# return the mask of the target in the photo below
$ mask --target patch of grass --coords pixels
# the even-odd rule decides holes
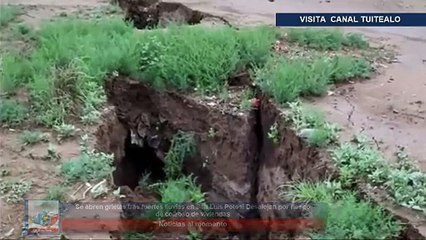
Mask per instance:
[[[338,142],[338,133],[339,129],[337,126],[326,121],[325,116],[323,113],[312,107],[304,106],[298,101],[295,102],[289,103],[290,111],[288,116],[298,132],[300,136],[308,141],[311,145],[319,147],[324,147],[330,144]]]
[[[13,100],[4,99],[0,99],[0,125],[5,125],[14,126],[20,124],[25,121],[27,117],[28,111],[26,107],[22,104],[17,101]]]
[[[275,28],[261,27],[238,32],[230,28],[218,28],[206,29],[201,27],[173,26],[166,30],[155,30],[147,32],[135,32],[133,28],[118,18],[99,19],[91,21],[68,18],[44,24],[36,34],[37,46],[26,60],[18,56],[8,55],[3,59],[2,75],[9,91],[14,91],[24,83],[31,91],[31,98],[38,122],[48,126],[57,125],[65,121],[68,116],[79,116],[87,123],[93,122],[98,115],[97,111],[104,101],[102,82],[107,73],[115,72],[136,76],[158,87],[172,87],[184,90],[197,90],[204,93],[222,90],[228,77],[236,71],[255,61],[264,61],[269,55],[270,46],[275,40]]]
[[[185,159],[193,154],[195,150],[195,143],[194,136],[189,133],[179,132],[173,137],[170,148],[165,158],[165,166],[164,170],[168,179],[174,179],[178,178],[182,175],[182,171],[183,163]]]
[[[208,93],[221,91],[229,77],[241,68],[254,61],[261,60],[269,55],[271,45],[276,38],[272,31],[265,28],[258,28],[254,30],[238,32],[228,27],[206,28],[199,26],[190,27],[184,26],[170,26],[167,31],[159,30],[147,32],[145,38],[150,40],[142,49],[148,49],[142,59],[143,73],[144,79],[151,79],[154,85],[161,87],[171,86],[183,90],[190,90],[194,88],[203,93]]]
[[[318,56],[311,58],[304,58],[288,59],[282,56],[277,56],[270,58],[263,68],[255,68],[254,73],[255,80],[262,89],[281,103],[287,103],[295,100],[300,96],[305,96],[309,95],[318,96],[327,92],[329,84],[340,82],[354,78],[366,78],[370,76],[371,70],[370,64],[366,60],[343,55],[338,55],[331,57]]]
[[[271,49],[272,45],[278,37],[278,32],[276,28],[272,28],[267,26],[260,26],[256,27],[248,27],[242,28],[238,34],[240,45],[240,49],[241,63],[239,64],[246,65],[251,65],[262,66],[267,61],[271,54]]]
[[[201,190],[200,186],[195,183],[195,178],[191,175],[188,176],[182,176],[176,179],[168,179],[167,181],[150,185],[150,188],[157,190],[161,197],[161,203],[169,207],[167,207],[157,210],[148,211],[145,216],[146,218],[153,219],[166,219],[170,217],[177,209],[169,205],[171,204],[173,205],[191,202],[197,204],[205,204],[205,194]]]
[[[52,186],[48,188],[48,193],[45,199],[48,200],[54,200],[63,201],[63,202],[67,200],[67,194],[69,190],[67,187],[63,186]]]
[[[88,148],[88,139],[86,135],[82,137],[81,150],[80,156],[75,159],[68,160],[60,166],[60,172],[65,178],[68,183],[72,183],[79,180],[85,182],[91,182],[98,181],[110,176],[114,170],[113,163],[113,156],[111,155],[96,151]]]
[[[290,190],[282,195],[284,199],[296,201],[321,202],[328,205],[327,209],[327,213],[323,213],[326,223],[326,228],[324,232],[312,232],[308,234],[312,239],[390,239],[398,236],[403,229],[401,223],[394,219],[381,208],[368,201],[358,200],[354,193],[343,189],[338,182],[312,183],[303,182],[291,186]]]
[[[346,46],[361,49],[365,49],[369,47],[368,42],[362,34],[352,33],[345,33],[339,30],[318,29],[312,28],[308,28],[304,29],[289,29],[287,32],[286,39],[290,42],[295,42],[301,45],[305,45],[311,48],[322,50],[339,50]]]
[[[383,186],[395,200],[399,204],[405,207],[422,211],[426,215],[426,174],[415,167],[412,161],[405,158],[398,160],[396,164],[390,165],[377,150],[373,149],[370,142],[365,141],[356,141],[356,144],[348,143],[343,144],[333,151],[333,158],[342,171],[340,178],[344,181],[345,185],[352,185],[359,177],[367,180],[371,183],[378,186]]]
[[[31,188],[32,183],[29,181],[12,181],[0,180],[0,190],[1,198],[5,199],[6,202],[9,203],[15,204],[23,201],[23,198],[25,195]]]
[[[20,136],[20,141],[25,145],[33,145],[43,141],[48,141],[48,139],[47,135],[39,131],[24,131]]]
[[[16,18],[18,14],[20,14],[21,9],[19,6],[9,5],[0,5],[0,27],[5,27],[8,23],[12,21]]]
[[[14,93],[17,89],[25,84],[30,80],[32,72],[30,62],[26,59],[18,54],[19,53],[12,52],[5,54],[0,55],[0,93]]]

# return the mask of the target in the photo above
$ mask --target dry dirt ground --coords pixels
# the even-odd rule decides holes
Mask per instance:
[[[407,28],[403,29],[389,28],[371,29],[350,29],[365,33],[367,36],[378,39],[384,44],[394,44],[398,46],[399,55],[395,63],[386,67],[384,74],[363,83],[354,83],[334,90],[331,96],[312,101],[327,112],[330,119],[345,128],[346,135],[363,131],[376,139],[380,148],[390,158],[398,145],[406,146],[410,156],[417,159],[422,170],[426,170],[426,149],[425,145],[426,127],[426,28]],[[241,24],[274,23],[275,12],[426,12],[426,2],[415,0],[394,0],[390,1],[380,0],[303,0],[295,1],[283,0],[272,2],[265,0],[204,0],[181,0],[180,2],[197,9],[223,16],[235,23]],[[0,134],[0,161],[9,169],[12,176],[18,179],[31,180],[33,184],[31,192],[26,197],[30,199],[44,197],[49,186],[58,184],[60,180],[54,176],[56,165],[48,161],[33,159],[29,156],[31,152],[34,156],[46,154],[48,144],[41,144],[23,150],[18,142],[19,131],[14,132],[3,128]],[[2,0],[0,4],[23,4],[26,12],[21,18],[36,27],[40,22],[58,14],[91,9],[109,3],[101,0],[71,0],[65,1],[43,0]],[[8,239],[19,236],[22,225],[23,205],[10,205],[0,202],[0,236]],[[79,153],[77,141],[69,141],[57,146],[63,160],[75,156]]]

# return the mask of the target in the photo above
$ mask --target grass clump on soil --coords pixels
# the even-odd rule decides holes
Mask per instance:
[[[400,222],[394,219],[381,208],[368,201],[358,200],[357,196],[351,191],[344,190],[339,182],[334,182],[312,183],[302,182],[291,186],[290,190],[287,190],[281,197],[287,200],[313,202],[325,204],[329,206],[326,213],[321,216],[325,221],[326,229],[322,232],[310,232],[308,234],[311,239],[388,239],[398,237],[403,228]]]
[[[265,61],[270,54],[270,48],[276,37],[276,33],[273,28],[261,27],[239,31],[226,27],[220,27],[211,29],[200,26],[186,27],[188,26],[172,26],[165,31],[160,29],[143,33],[150,42],[142,48],[149,54],[141,58],[145,61],[140,65],[143,67],[142,79],[151,79],[154,85],[160,87],[165,87],[170,86],[182,90],[191,90],[195,88],[199,91],[206,93],[216,92],[221,90],[225,85],[228,78],[249,64],[253,64],[257,61]]]
[[[23,201],[23,198],[28,191],[30,191],[32,184],[30,181],[9,181],[0,179],[0,190],[1,198],[5,199],[6,202],[14,204]]]
[[[320,147],[324,147],[331,144],[337,143],[338,139],[338,135],[339,129],[336,125],[330,123],[325,120],[325,115],[321,112],[314,108],[306,105],[302,106],[302,104],[298,101],[290,103],[289,104],[290,111],[288,116],[295,127],[300,136],[306,140],[310,144],[314,146]]]
[[[0,5],[0,27],[5,27],[8,23],[12,21],[19,15],[21,10],[19,6],[9,5]]]
[[[203,203],[205,200],[205,194],[201,190],[199,186],[195,184],[195,179],[191,176],[183,176],[175,180],[169,180],[159,186],[159,192],[161,196],[161,202],[166,203],[183,203],[189,201],[195,203]]]
[[[21,103],[15,100],[4,99],[0,99],[0,125],[4,125],[13,126],[23,123],[27,117],[28,111],[26,107]]]
[[[33,145],[43,141],[48,141],[48,136],[45,134],[39,131],[25,131],[20,135],[20,139],[23,145]]]
[[[370,76],[371,72],[370,64],[366,60],[349,56],[341,55],[337,55],[332,57],[323,57],[288,59],[282,56],[273,57],[269,59],[263,68],[255,68],[254,73],[255,81],[264,91],[276,99],[279,103],[287,103],[295,100],[300,96],[304,96],[311,95],[318,96],[327,92],[329,84],[341,82],[354,78],[365,78]]]
[[[71,159],[64,163],[60,167],[60,172],[65,178],[68,183],[72,183],[78,180],[86,182],[90,182],[99,181],[107,177],[111,176],[114,169],[113,164],[113,157],[111,154],[107,154],[100,152],[88,148],[88,140],[86,135],[85,135],[82,142],[80,147],[81,151],[80,156],[75,159]]]
[[[69,190],[67,187],[61,186],[53,186],[49,187],[47,195],[45,198],[47,200],[51,200],[66,201],[67,199],[67,195]]]
[[[371,143],[361,138],[357,138],[355,144],[349,143],[343,144],[333,151],[333,158],[339,167],[341,172],[340,179],[345,186],[351,186],[361,177],[374,185],[383,187],[395,200],[399,204],[405,207],[421,211],[426,215],[426,174],[417,169],[411,161],[403,154],[399,153],[396,164],[390,165],[377,150],[373,149]]]
[[[62,19],[42,25],[40,31],[36,32],[37,45],[28,58],[12,55],[5,55],[2,66],[3,84],[8,92],[12,92],[22,85],[27,86],[31,93],[31,98],[38,122],[48,126],[62,124],[70,116],[78,116],[89,122],[97,117],[96,111],[105,100],[101,86],[105,75],[115,71],[121,74],[136,76],[158,87],[172,87],[184,90],[197,90],[203,92],[218,91],[226,85],[226,80],[234,73],[247,65],[265,61],[270,52],[270,47],[277,37],[275,28],[261,27],[239,31],[227,27],[207,29],[201,27],[173,26],[164,31],[159,29],[145,32],[135,32],[132,26],[117,18],[92,20]]]
[[[339,30],[315,29],[311,29],[289,29],[286,33],[286,39],[290,42],[299,43],[297,44],[303,45],[319,50],[340,50],[344,47],[349,47],[361,49],[365,49],[369,47],[369,43],[362,34],[352,33],[345,33]]]
[[[79,130],[78,128],[71,124],[67,124],[63,123],[64,124],[54,126],[54,129],[57,134],[57,138],[59,142],[60,142],[66,139],[71,138],[75,136]]]

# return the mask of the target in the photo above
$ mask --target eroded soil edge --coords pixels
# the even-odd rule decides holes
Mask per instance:
[[[318,149],[308,146],[283,122],[279,112],[272,102],[265,99],[259,109],[239,113],[231,112],[212,106],[198,98],[171,91],[158,91],[136,80],[121,76],[110,78],[105,85],[109,103],[115,107],[109,109],[110,113],[97,133],[98,149],[105,152],[114,153],[116,169],[114,176],[116,186],[129,186],[132,190],[136,187],[139,179],[142,174],[141,165],[147,170],[147,165],[140,162],[156,161],[160,165],[170,146],[170,140],[179,130],[194,133],[198,152],[184,163],[184,172],[194,174],[203,191],[207,193],[207,202],[279,202],[278,187],[283,183],[300,180],[320,181],[326,178],[328,170],[322,159],[322,155]],[[129,160],[126,156],[129,150],[125,148],[129,134],[133,140],[141,145],[149,145],[155,155],[140,152],[137,161]],[[255,216],[264,219],[271,219],[284,216],[277,212],[255,212],[239,212],[240,217]],[[274,123],[278,124],[279,131],[278,142],[274,142],[266,136],[270,128]],[[215,135],[208,134],[210,129],[214,129]],[[147,200],[143,193],[140,199],[131,200]]]

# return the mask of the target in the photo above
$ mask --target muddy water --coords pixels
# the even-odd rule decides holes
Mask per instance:
[[[317,99],[314,103],[326,111],[331,120],[346,128],[346,137],[361,131],[375,138],[381,150],[390,158],[397,149],[397,145],[406,146],[409,154],[418,161],[421,168],[426,171],[426,150],[424,142],[426,134],[426,28],[389,28],[353,28],[348,30],[361,32],[372,38],[382,38],[388,44],[394,44],[398,46],[399,62],[387,67],[385,73],[365,83],[357,83],[350,86],[352,90],[346,94]],[[183,0],[185,4],[200,10],[213,12],[224,16],[239,24],[250,24],[263,23],[274,24],[274,15],[277,12],[426,12],[426,2],[413,0],[388,1],[380,0],[350,0],[330,1],[322,0],[280,1],[270,2],[266,0],[241,0],[227,1],[223,0],[205,1]]]

